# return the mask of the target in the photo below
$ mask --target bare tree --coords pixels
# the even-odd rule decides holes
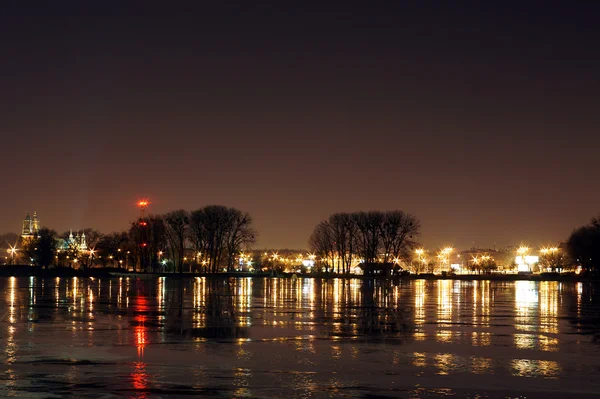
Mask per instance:
[[[355,254],[357,226],[351,214],[345,213],[337,213],[330,216],[328,222],[331,228],[333,236],[336,254],[337,268],[339,273],[340,262],[344,274],[349,272]]]
[[[57,235],[56,231],[46,228],[41,228],[32,239],[27,240],[23,249],[23,253],[30,259],[32,259],[36,266],[46,268],[55,261],[57,250]]]
[[[129,240],[128,234],[125,232],[115,232],[103,236],[99,241],[96,247],[103,264],[110,263],[112,267],[120,265],[121,257],[125,255]]]
[[[330,223],[326,221],[321,221],[315,228],[309,239],[309,246],[312,252],[319,257],[319,261],[324,267],[327,274],[334,265],[335,253],[335,244],[334,233]]]
[[[190,223],[190,238],[195,250],[201,253],[202,259],[208,262],[208,268],[212,273],[216,273],[222,264],[226,264],[228,270],[232,270],[237,255],[243,247],[253,244],[256,240],[256,232],[252,227],[252,219],[250,215],[237,209],[216,205],[211,205],[191,212]]]
[[[381,231],[381,241],[383,257],[383,262],[387,264],[390,260],[397,259],[407,261],[412,250],[416,245],[416,238],[419,234],[420,228],[420,222],[413,216],[402,211],[391,211],[385,213],[382,220]]]
[[[252,221],[251,216],[247,213],[234,208],[229,208],[228,211],[229,220],[226,226],[227,231],[226,236],[227,264],[228,268],[231,272],[235,262],[236,256],[241,250],[243,246],[248,247],[256,242],[257,232],[251,227]]]
[[[174,263],[175,270],[179,269],[179,273],[183,273],[183,260],[185,247],[185,243],[187,236],[189,221],[190,217],[187,211],[182,209],[180,210],[173,211],[164,215],[163,219],[165,223],[165,236],[169,246],[169,250]]]
[[[228,222],[228,212],[226,206],[210,205],[195,211],[191,212],[191,238],[196,250],[202,253],[203,258],[208,262],[208,268],[212,273],[216,273],[223,259],[226,245],[226,229],[224,228]]]
[[[381,228],[384,218],[384,214],[379,211],[372,211],[368,212],[359,212],[352,214],[358,230],[358,251],[365,263],[370,264],[378,262],[378,253],[381,243]]]
[[[391,211],[387,212],[371,211],[372,212],[338,213],[331,215],[327,221],[323,221],[316,226],[309,240],[309,244],[312,250],[321,256],[321,260],[327,271],[331,267],[339,273],[341,268],[342,273],[349,272],[355,255],[360,255],[365,265],[365,270],[373,271],[375,263],[389,264],[392,259],[406,262],[410,261],[410,255],[416,244],[416,239],[420,231],[420,223],[415,217],[402,211]]]

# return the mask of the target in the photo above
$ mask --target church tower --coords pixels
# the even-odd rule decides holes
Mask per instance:
[[[34,211],[33,216],[31,222],[31,234],[36,234],[38,233],[40,228],[40,223],[37,214],[38,213]]]
[[[32,221],[31,217],[29,213],[27,213],[22,225],[22,232],[21,236],[24,241],[33,238],[34,232],[33,234],[32,227]]]
[[[86,237],[84,232],[82,231],[79,242],[79,250],[82,251],[86,251],[87,249]]]

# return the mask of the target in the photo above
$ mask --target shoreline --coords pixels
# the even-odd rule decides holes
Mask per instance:
[[[245,272],[224,272],[216,274],[196,273],[164,273],[142,272],[130,272],[111,269],[101,269],[97,268],[84,270],[79,270],[64,268],[43,270],[29,266],[5,266],[0,268],[0,277],[41,277],[45,278],[60,277],[76,277],[115,278],[124,277],[144,279],[164,277],[183,279],[201,277],[220,278],[291,278],[343,279],[378,280],[400,281],[411,280],[451,280],[474,281],[547,281],[570,282],[600,282],[600,276],[565,274],[475,274],[447,275],[422,274],[418,275],[413,274],[390,276],[339,275],[329,274],[253,273]]]

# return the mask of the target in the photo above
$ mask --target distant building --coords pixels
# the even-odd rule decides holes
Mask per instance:
[[[88,249],[86,241],[86,237],[83,231],[80,235],[78,231],[74,237],[71,229],[68,239],[65,241],[63,250],[69,248],[74,249],[80,252],[86,251]]]
[[[24,220],[23,220],[21,236],[24,241],[31,239],[38,233],[40,227],[40,223],[36,212],[34,211],[32,218],[28,212]]]

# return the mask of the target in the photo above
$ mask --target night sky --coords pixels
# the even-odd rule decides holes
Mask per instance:
[[[261,238],[257,247],[302,248],[316,223],[337,211],[401,209],[417,215],[423,226],[422,242],[429,248],[449,244],[459,247],[549,243],[566,238],[573,228],[586,222],[600,210],[600,163],[597,156],[600,145],[600,36],[597,23],[600,7],[589,2],[487,2],[414,1],[360,2],[241,1],[190,1],[187,6],[145,2],[41,2],[3,6],[0,15],[0,122],[3,180],[0,213],[0,232],[18,231],[26,211],[38,211],[42,224],[60,231],[92,226],[106,233],[124,228],[137,216],[136,199],[148,196],[151,212],[198,208],[212,203],[233,206],[252,213]]]

